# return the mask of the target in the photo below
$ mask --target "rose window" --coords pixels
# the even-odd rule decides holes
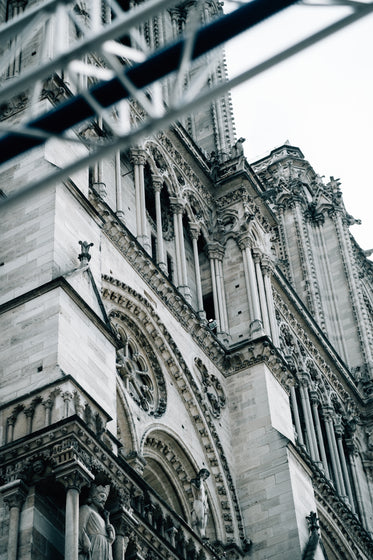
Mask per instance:
[[[166,406],[166,398],[165,383],[161,369],[154,353],[148,342],[141,336],[140,332],[136,333],[136,339],[126,333],[121,325],[115,324],[114,328],[121,343],[121,347],[117,351],[116,365],[117,371],[125,391],[139,407],[149,414],[157,417],[162,415]],[[140,338],[143,343],[141,349],[137,342]]]

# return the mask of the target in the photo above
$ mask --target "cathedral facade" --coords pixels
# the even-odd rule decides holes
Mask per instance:
[[[298,147],[285,144],[252,164],[244,158],[242,138],[236,141],[229,95],[171,126],[43,190],[4,207],[1,214],[0,303],[1,340],[0,349],[0,560],[219,560],[307,560],[368,560],[373,557],[373,266],[348,229],[355,222],[344,206],[339,181],[321,179]],[[11,161],[0,170],[2,196],[4,200],[30,179],[49,169],[61,167],[76,144],[50,138],[44,146]],[[220,14],[219,2],[185,3],[140,28],[148,43],[157,48],[166,35],[177,36],[196,9],[204,22]],[[44,86],[41,103],[52,107],[57,96],[70,96],[67,78],[55,75]],[[21,97],[2,106],[2,121],[18,120],[25,106]],[[80,129],[81,136],[99,137],[107,133],[100,121]],[[2,21],[19,12],[21,2],[11,0],[2,8]],[[223,57],[210,78],[215,82],[227,79]],[[13,78],[30,53],[8,68],[8,78]],[[132,118],[141,120],[141,110],[132,103]],[[164,86],[165,101],[172,94],[168,81]]]

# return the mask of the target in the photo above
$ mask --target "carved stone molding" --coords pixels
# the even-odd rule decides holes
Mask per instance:
[[[14,507],[20,510],[28,494],[28,488],[24,482],[20,479],[9,482],[0,488],[0,493],[2,494],[4,502],[8,505],[9,509]]]
[[[219,483],[223,496],[229,495],[233,505],[229,505],[229,509],[234,508],[238,526],[241,532],[240,537],[242,541],[245,537],[242,532],[242,525],[236,493],[228,462],[211,414],[209,402],[204,399],[203,395],[177,346],[161,320],[147,300],[130,287],[110,277],[103,276],[103,298],[112,308],[110,313],[117,312],[123,313],[128,310],[128,316],[135,316],[142,326],[144,335],[150,337],[157,348],[163,361],[181,396],[195,426],[206,452],[210,465],[218,467],[220,463],[224,473],[223,483]],[[234,532],[232,525],[226,525],[228,534]]]

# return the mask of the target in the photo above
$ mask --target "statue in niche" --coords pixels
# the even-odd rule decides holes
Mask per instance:
[[[208,515],[208,508],[207,497],[205,487],[205,481],[210,475],[209,471],[203,467],[199,472],[196,478],[190,480],[193,496],[192,523],[192,527],[198,532],[202,539],[206,539],[206,530]]]
[[[115,531],[109,520],[109,512],[104,508],[110,489],[110,485],[105,486],[93,484],[90,490],[89,497],[86,504],[80,507],[79,514],[79,560],[112,560],[112,544],[115,539]]]

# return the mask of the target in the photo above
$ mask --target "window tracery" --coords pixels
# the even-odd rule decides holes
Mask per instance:
[[[144,344],[141,348],[134,337],[124,329],[122,325],[115,323],[113,326],[118,338],[122,344],[117,351],[116,364],[117,372],[124,389],[136,404],[145,412],[156,417],[162,416],[166,408],[166,395],[164,378],[157,360],[149,345]]]

